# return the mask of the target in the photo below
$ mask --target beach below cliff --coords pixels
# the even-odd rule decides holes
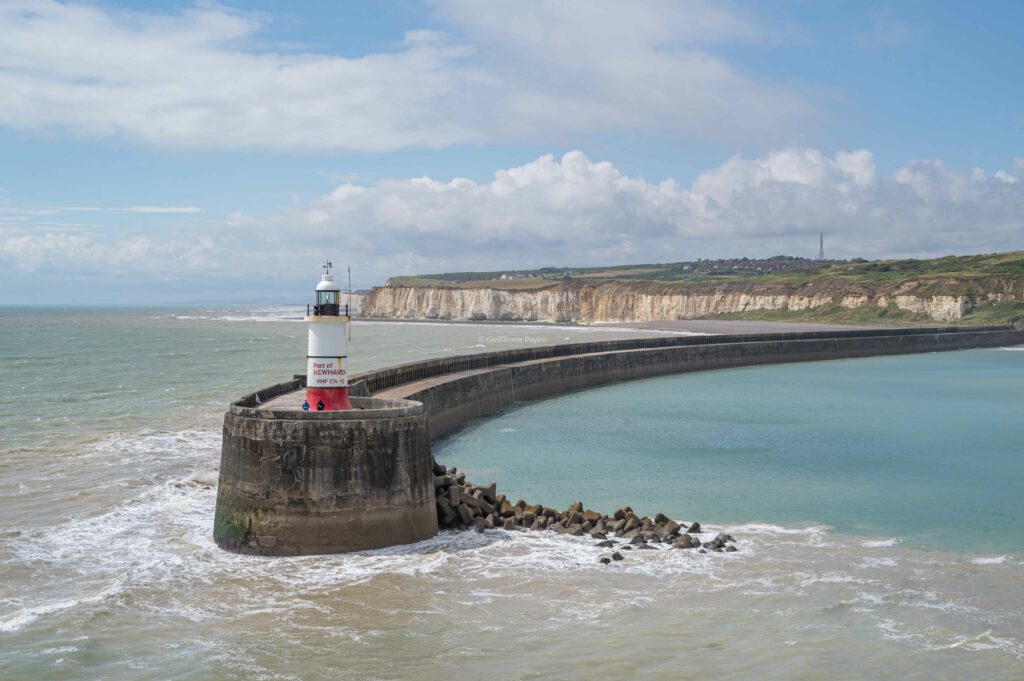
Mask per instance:
[[[361,321],[376,323],[463,325],[500,328],[504,326],[536,329],[553,328],[606,329],[610,331],[697,335],[712,334],[760,334],[892,328],[881,325],[852,325],[811,322],[799,322],[756,320],[716,319],[701,319],[683,320],[669,319],[648,321],[575,323],[546,321],[529,322],[420,319],[406,318],[399,319],[357,318]],[[483,337],[500,337],[501,334],[489,333]]]
[[[609,322],[592,324],[592,326],[622,329],[636,329],[677,333],[718,334],[762,334],[846,330],[857,330],[885,328],[879,325],[845,325],[810,322],[791,322],[748,320],[726,320],[710,319],[676,320],[667,319],[642,322]]]

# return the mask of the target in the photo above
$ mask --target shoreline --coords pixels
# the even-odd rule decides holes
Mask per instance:
[[[583,324],[568,322],[557,322],[514,320],[471,320],[449,319],[357,317],[353,317],[353,323],[376,324],[405,324],[451,326],[497,327],[510,328],[515,327],[554,330],[561,329],[575,331],[617,331],[624,332],[631,331],[647,334],[676,335],[708,335],[700,332],[677,331],[653,328],[644,328],[628,324],[617,326],[610,324]]]
[[[813,322],[791,322],[756,320],[727,320],[705,319],[681,320],[658,320],[643,322],[592,322],[582,323],[530,320],[484,320],[364,317],[353,317],[353,322],[368,322],[490,326],[521,326],[541,328],[602,329],[651,333],[701,335],[786,333],[810,331],[868,330],[914,328],[877,325],[848,325]]]
[[[352,317],[353,323],[366,324],[370,323],[494,327],[519,327],[545,329],[630,331],[646,334],[687,335],[726,335],[784,333],[816,331],[846,331],[916,328],[912,325],[852,324],[840,324],[823,322],[784,321],[705,318],[697,319],[664,319],[645,321],[607,321],[581,322],[538,320],[484,320],[418,317],[414,318],[380,317],[357,316]],[[305,317],[297,311],[295,316],[268,316],[262,319],[251,317],[231,319],[225,316],[209,317],[202,315],[171,316],[181,319],[215,319],[220,321],[241,322],[263,321],[302,322]],[[263,305],[224,307],[240,310],[268,309]],[[292,305],[270,306],[283,309]]]
[[[848,325],[813,322],[789,322],[779,321],[694,319],[692,320],[658,320],[646,322],[601,322],[592,324],[604,328],[645,330],[681,333],[726,334],[752,334],[791,333],[821,331],[897,329],[908,328],[879,325]]]

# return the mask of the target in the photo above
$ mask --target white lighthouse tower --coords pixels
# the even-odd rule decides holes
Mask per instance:
[[[348,394],[348,375],[346,366],[348,325],[351,320],[348,305],[341,305],[340,298],[341,292],[330,272],[332,265],[329,261],[324,264],[324,274],[315,289],[316,297],[312,310],[307,309],[306,321],[308,326],[307,375],[306,400],[303,405],[303,410],[327,411],[352,409]]]

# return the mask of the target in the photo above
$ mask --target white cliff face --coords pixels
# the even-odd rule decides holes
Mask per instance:
[[[890,303],[902,310],[924,315],[939,321],[953,321],[961,319],[965,313],[973,308],[971,301],[965,296],[958,296],[938,295],[927,298],[921,298],[911,295],[898,295],[890,297],[882,294],[876,299],[875,304],[879,307],[887,307]]]
[[[363,294],[353,293],[351,294],[344,294],[342,297],[343,302],[347,302],[351,307],[350,315],[357,316],[361,314],[360,312],[363,301],[366,296]]]
[[[798,296],[774,293],[739,292],[731,291],[700,293],[669,292],[663,293],[636,293],[627,291],[615,292],[598,290],[591,295],[585,295],[580,315],[582,321],[605,322],[651,321],[669,319],[694,319],[729,313],[765,310],[803,310],[827,304],[832,300],[828,297],[814,296]]]
[[[937,294],[919,296],[911,292],[923,282],[906,282],[888,291],[876,292],[860,287],[809,285],[792,290],[786,288],[754,285],[730,285],[717,288],[704,286],[681,290],[648,282],[611,282],[600,284],[555,284],[547,288],[529,290],[467,289],[432,287],[402,287],[386,286],[373,289],[362,302],[362,315],[373,317],[407,319],[505,320],[560,322],[637,322],[679,319],[694,319],[732,313],[785,310],[800,311],[836,304],[850,309],[871,305],[884,308],[891,306],[939,321],[955,321],[975,307],[991,302],[1014,302],[1024,298],[1014,292],[980,293],[976,296]]]
[[[530,291],[513,291],[490,289],[461,289],[422,287],[383,287],[372,290],[364,302],[364,317],[479,320],[579,321],[578,302],[575,292],[556,287]]]

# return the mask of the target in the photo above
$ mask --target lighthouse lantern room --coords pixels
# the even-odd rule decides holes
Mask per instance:
[[[308,306],[305,320],[308,324],[307,375],[306,399],[302,406],[304,410],[328,411],[352,409],[348,395],[347,350],[348,325],[351,321],[348,305],[341,304],[341,293],[331,274],[332,263],[326,261],[323,274],[315,289],[316,297],[311,311]]]

